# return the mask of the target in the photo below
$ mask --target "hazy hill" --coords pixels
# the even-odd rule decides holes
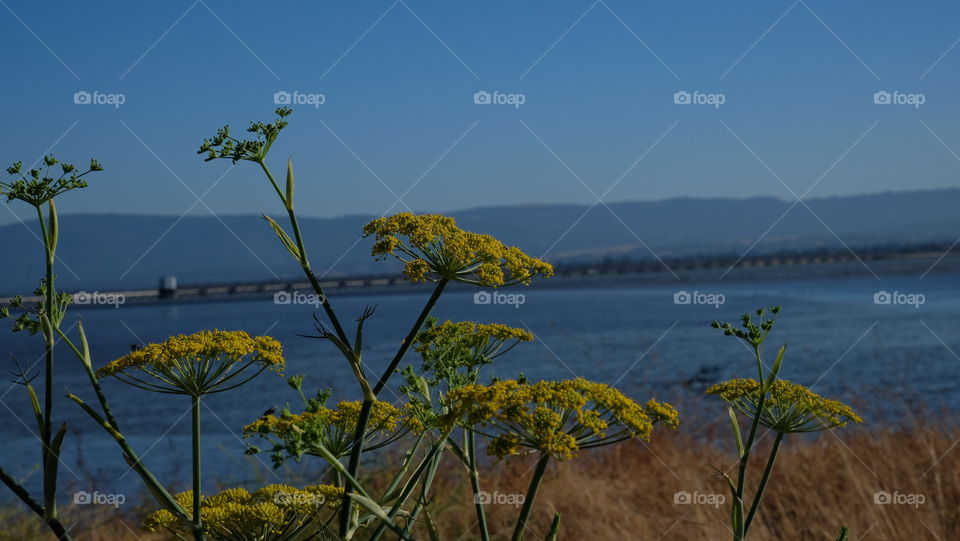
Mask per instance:
[[[792,203],[772,198],[728,199],[684,198],[650,202],[624,202],[590,207],[586,205],[521,205],[467,209],[452,213],[463,228],[492,234],[535,255],[545,254],[553,261],[599,259],[607,256],[641,258],[651,257],[643,242],[662,257],[696,253],[741,253],[776,223],[755,251],[841,246],[834,233],[849,245],[950,241],[960,236],[960,189],[875,194],[808,200],[809,210],[799,203],[785,216]],[[59,269],[61,285],[68,288],[104,288],[153,286],[160,275],[176,274],[182,283],[296,277],[299,271],[265,222],[256,216],[186,217],[99,214],[63,216],[59,255],[65,266]],[[387,263],[373,261],[369,256],[370,239],[359,239],[359,232],[370,216],[349,216],[334,218],[303,218],[302,227],[317,272],[335,275],[385,272]],[[20,222],[0,227],[5,249],[0,295],[31,290],[42,270],[38,241]]]

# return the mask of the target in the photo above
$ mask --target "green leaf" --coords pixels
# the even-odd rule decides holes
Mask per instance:
[[[266,215],[261,216],[268,222],[283,244],[294,257],[299,261],[302,259],[300,252],[294,242],[278,223],[268,216]]]
[[[48,246],[48,259],[52,264],[56,250],[58,239],[58,230],[59,226],[58,217],[54,201],[55,200],[51,199],[48,201],[49,211]]]
[[[66,424],[62,424],[51,441],[50,446],[46,455],[45,465],[43,469],[45,510],[54,510],[60,451],[65,434],[67,429]]]
[[[288,164],[285,191],[286,191],[285,198],[285,205],[288,210],[293,210],[293,200],[295,183],[292,165],[292,157],[288,159]]]
[[[779,350],[774,362],[770,373],[764,385],[763,392],[767,392],[773,384],[779,374],[786,347],[785,343]]]
[[[44,422],[42,412],[36,391],[30,383],[26,383],[25,387],[28,393],[31,403],[32,408],[36,418],[39,430],[42,434],[44,431]]]
[[[741,458],[745,455],[745,450],[739,425],[734,408],[728,405],[728,412],[737,447],[739,456]]]
[[[545,540],[546,541],[557,541],[559,533],[559,529],[561,516],[559,513],[556,513],[550,527],[550,529]]]

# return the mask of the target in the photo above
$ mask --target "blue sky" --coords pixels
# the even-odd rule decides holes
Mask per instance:
[[[298,173],[299,205],[304,215],[378,214],[405,209],[440,211],[499,204],[613,201],[722,196],[824,197],[844,194],[958,186],[960,127],[957,122],[960,55],[960,5],[948,2],[904,3],[792,1],[651,3],[614,0],[565,2],[292,2],[267,8],[261,1],[70,2],[5,0],[0,10],[0,43],[7,80],[0,106],[8,127],[1,160],[32,162],[50,147],[59,158],[80,163],[94,155],[107,167],[86,190],[62,198],[61,212],[111,212],[183,215],[256,213],[278,209],[257,169],[245,163],[230,171],[227,162],[204,163],[194,152],[202,139],[227,122],[238,130],[252,119],[271,119],[277,90],[324,95],[322,106],[299,105],[273,155],[276,169],[292,154]],[[124,95],[122,106],[73,103],[78,91]],[[477,91],[522,94],[523,105],[473,103]],[[678,90],[717,101],[723,105],[673,103]],[[874,104],[877,91],[924,104]],[[0,224],[15,219],[4,209]]]

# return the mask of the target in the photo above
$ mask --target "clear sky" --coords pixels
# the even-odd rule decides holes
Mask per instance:
[[[236,214],[278,210],[257,169],[247,163],[228,172],[228,162],[205,163],[194,153],[201,140],[228,122],[238,131],[253,119],[271,119],[276,91],[322,96],[322,105],[299,105],[273,155],[276,169],[292,154],[297,168],[300,211],[306,215],[376,214],[404,209],[439,211],[498,204],[644,200],[686,196],[773,196],[786,199],[958,185],[960,145],[960,76],[960,6],[956,2],[888,3],[862,1],[636,2],[620,0],[552,2],[370,1],[264,3],[251,1],[71,2],[3,0],[0,10],[0,43],[5,80],[0,108],[7,127],[0,159],[30,163],[51,147],[60,159],[81,162],[94,155],[107,167],[88,190],[69,194],[60,201],[61,212],[113,212],[175,215]],[[93,100],[124,101],[119,105],[73,102],[82,90]],[[873,103],[879,90],[906,104]],[[474,103],[480,90],[505,103]],[[677,91],[707,103],[674,103]],[[9,210],[2,210],[0,224],[14,220]]]

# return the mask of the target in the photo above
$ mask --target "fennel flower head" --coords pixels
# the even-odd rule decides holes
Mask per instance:
[[[438,325],[434,319],[429,321],[427,326],[417,337],[414,343],[414,349],[423,357],[422,371],[433,376],[430,382],[434,386],[444,381],[454,386],[467,383],[476,383],[478,376],[476,367],[492,363],[494,359],[506,353],[521,342],[529,342],[535,338],[529,331],[500,324],[485,324],[468,321],[457,322],[447,321]],[[467,373],[462,373],[457,369],[465,369]]]
[[[252,337],[244,331],[205,330],[193,334],[173,336],[161,343],[152,343],[115,360],[97,370],[98,377],[113,376],[130,385],[155,392],[196,396],[229,390],[244,384],[266,369],[281,373],[285,364],[280,343],[270,336]]]
[[[65,192],[75,189],[87,187],[87,182],[83,177],[92,172],[102,171],[103,168],[97,160],[91,159],[88,170],[81,173],[74,165],[61,162],[50,154],[43,158],[44,172],[36,168],[24,172],[22,162],[17,162],[7,168],[6,172],[16,178],[9,182],[0,182],[0,196],[5,196],[8,202],[15,200],[20,200],[37,207]],[[58,164],[60,172],[51,174],[49,170]]]
[[[511,380],[498,381],[490,385],[469,385],[451,390],[446,397],[447,412],[441,421],[448,427],[460,424],[492,438],[487,453],[500,458],[525,453],[524,449],[540,452],[561,460],[574,457],[579,450],[606,445],[633,438],[649,440],[656,422],[675,428],[679,423],[677,411],[670,405],[652,399],[642,406],[612,387],[580,378],[561,381],[542,381],[532,384]]]
[[[205,535],[216,541],[235,541],[239,539],[252,539],[266,541],[276,541],[290,539],[307,532],[323,511],[336,509],[342,501],[343,489],[332,485],[312,485],[301,489],[286,485],[274,484],[258,489],[252,493],[243,488],[231,488],[209,497],[201,497],[201,516]],[[170,511],[163,509],[150,514],[143,523],[143,529],[150,532],[159,532],[165,530],[180,536],[190,536],[190,524],[178,520]],[[177,503],[184,509],[188,516],[192,515],[193,491],[186,491],[175,496]]]
[[[787,381],[776,379],[770,387],[760,415],[760,423],[764,426],[781,433],[813,432],[846,426],[850,422],[859,423],[863,420],[847,405],[837,401],[824,398],[804,386]],[[735,408],[752,418],[756,415],[763,392],[761,384],[753,379],[735,379],[713,385],[706,390],[708,394],[717,395],[727,404]]]
[[[300,414],[292,414],[285,410],[280,416],[266,415],[243,427],[243,438],[261,437],[272,443],[274,463],[278,466],[286,458],[299,458],[303,455],[323,456],[319,449],[324,448],[337,457],[342,457],[350,454],[362,403],[358,401],[341,401],[334,410],[320,405]],[[383,447],[395,441],[411,430],[418,431],[422,429],[417,420],[388,402],[375,401],[371,410],[364,449],[371,450]]]
[[[382,259],[392,255],[405,263],[404,274],[412,281],[447,279],[481,286],[496,287],[521,283],[528,285],[534,275],[553,276],[553,268],[549,263],[529,256],[516,247],[507,246],[492,236],[468,232],[457,227],[453,218],[440,215],[401,213],[388,217],[377,218],[366,225],[363,230],[364,236],[375,236],[372,256]]]

